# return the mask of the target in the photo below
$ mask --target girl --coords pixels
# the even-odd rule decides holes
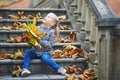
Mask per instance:
[[[59,73],[61,74],[65,74],[66,73],[66,69],[65,69],[59,65],[50,57],[53,49],[52,48],[52,47],[55,42],[56,35],[57,37],[58,35],[58,25],[57,27],[58,21],[58,17],[53,13],[49,13],[42,21],[44,25],[45,26],[39,26],[39,31],[45,31],[47,33],[46,36],[41,39],[40,42],[42,46],[42,48],[37,47],[37,46],[33,49],[29,49],[25,51],[25,53],[23,63],[23,69],[21,73],[21,77],[22,76],[24,77],[29,75],[32,73],[29,71],[29,67],[31,59],[35,59],[38,58],[42,60],[42,61],[50,66],[54,69]]]

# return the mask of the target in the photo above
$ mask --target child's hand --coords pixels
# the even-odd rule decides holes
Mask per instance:
[[[37,52],[39,52],[41,51],[41,46],[40,45],[37,45],[35,46],[34,47]]]

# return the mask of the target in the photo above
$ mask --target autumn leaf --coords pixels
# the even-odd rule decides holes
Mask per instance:
[[[38,45],[42,46],[40,44],[40,39],[46,35],[46,33],[44,32],[39,32],[39,30],[37,26],[36,25],[36,18],[34,18],[33,23],[30,23],[26,22],[28,23],[23,25],[26,27],[24,27],[26,30],[25,35],[28,39],[28,45],[32,47]]]

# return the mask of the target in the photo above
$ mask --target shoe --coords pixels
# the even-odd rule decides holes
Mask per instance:
[[[24,77],[29,76],[31,73],[28,69],[24,68],[23,69],[21,73],[21,76]]]
[[[58,70],[58,74],[59,73],[63,75],[65,75],[66,71],[67,70],[62,67],[61,66]]]

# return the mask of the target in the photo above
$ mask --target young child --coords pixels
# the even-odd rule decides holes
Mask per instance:
[[[55,42],[56,35],[57,37],[58,35],[58,24],[57,26],[58,22],[58,17],[53,13],[47,13],[49,14],[45,17],[44,18],[42,21],[44,26],[39,26],[39,31],[42,32],[40,31],[45,31],[47,33],[45,37],[43,37],[40,41],[41,46],[42,44],[42,48],[38,49],[40,48],[37,49],[37,45],[36,48],[26,50],[24,56],[23,65],[23,69],[21,73],[21,76],[24,77],[29,75],[32,73],[29,71],[29,67],[31,59],[36,59],[38,58],[42,60],[42,61],[50,66],[59,73],[64,75],[66,73],[66,69],[65,69],[59,65],[51,58],[52,50],[53,50],[52,47]]]

